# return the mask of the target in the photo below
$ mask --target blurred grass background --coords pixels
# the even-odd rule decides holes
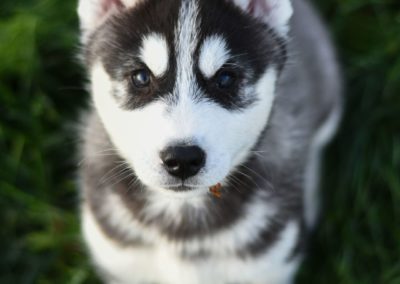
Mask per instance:
[[[77,207],[78,197],[75,180],[77,162],[75,126],[79,120],[79,113],[87,106],[88,96],[84,90],[84,74],[76,59],[78,22],[75,13],[76,1],[36,0],[1,0],[0,5],[0,283],[98,283],[89,265],[80,240]],[[341,58],[346,85],[346,113],[339,133],[327,152],[323,182],[324,214],[299,277],[299,283],[400,283],[400,2],[396,0],[315,0],[331,29]]]

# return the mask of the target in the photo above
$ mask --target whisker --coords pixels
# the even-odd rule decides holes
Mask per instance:
[[[249,171],[249,172],[253,174],[257,177],[261,179],[260,180],[265,182],[268,184],[266,185],[272,186],[271,182],[264,176],[252,169],[244,165],[242,165],[242,167]],[[248,175],[248,177],[252,180],[251,176]],[[243,173],[239,171],[239,173],[240,173],[244,174]],[[262,187],[259,188],[262,189]]]
[[[234,189],[238,191],[239,193],[243,193],[243,191],[241,191],[240,187],[245,187],[246,185],[247,184],[243,182],[243,181],[238,178],[234,176],[230,176],[228,179],[228,183],[230,182],[234,184],[232,184]]]
[[[258,190],[260,187],[258,183],[249,175],[245,173],[242,171],[237,171],[237,173],[241,175],[248,180],[253,184],[255,185]]]
[[[119,175],[127,170],[131,170],[130,169],[129,165],[125,162],[118,162],[116,166],[111,169],[107,172],[101,177],[100,182],[101,184],[105,184],[106,183],[112,179],[119,176]],[[115,174],[111,174],[115,171],[117,172]]]
[[[126,174],[120,178],[110,185],[108,186],[113,187],[117,184],[130,177],[134,176],[134,175],[130,170],[129,172],[125,173],[127,172],[123,173]],[[120,177],[122,175],[121,173]]]
[[[132,177],[134,177],[129,183],[127,187],[127,193],[129,193],[135,189],[136,185],[140,183],[140,181],[132,172]],[[143,190],[142,187],[139,187],[139,190]]]

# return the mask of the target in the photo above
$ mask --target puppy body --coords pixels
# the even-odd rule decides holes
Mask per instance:
[[[317,186],[320,152],[333,135],[340,116],[340,80],[332,48],[323,26],[308,4],[300,0],[294,2],[266,0],[252,1],[126,1],[80,0],[80,8],[85,60],[90,76],[94,107],[87,118],[84,134],[82,178],[82,220],[84,235],[94,263],[107,283],[291,283],[301,259],[307,233],[315,223],[318,210]],[[175,145],[196,146],[204,152],[204,165],[192,176],[175,178],[159,154]],[[221,198],[216,197],[207,190],[217,183],[222,183]],[[148,78],[144,70],[150,74],[146,87],[137,84],[137,79]]]

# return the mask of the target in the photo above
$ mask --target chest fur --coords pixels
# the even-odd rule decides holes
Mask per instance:
[[[232,254],[223,253],[195,258],[181,256],[181,245],[160,239],[153,243],[143,246],[134,246],[122,247],[104,234],[88,208],[83,209],[83,225],[84,235],[94,262],[103,274],[108,283],[175,283],[186,283],[190,284],[205,283],[236,283],[240,284],[251,283],[288,283],[297,267],[298,259],[287,260],[297,242],[298,232],[296,224],[290,222],[286,225],[274,247],[256,257],[240,258]],[[220,245],[217,238],[208,239],[208,244],[202,245]],[[236,234],[233,229],[232,234]]]

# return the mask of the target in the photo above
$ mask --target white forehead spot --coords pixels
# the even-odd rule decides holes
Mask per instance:
[[[200,70],[204,76],[208,78],[212,77],[227,61],[229,58],[229,52],[225,41],[222,37],[214,35],[210,37],[205,40],[200,50],[199,65]]]
[[[168,68],[169,56],[168,46],[166,40],[162,35],[156,34],[151,34],[144,37],[140,54],[142,60],[152,72],[156,76],[162,76],[166,72]]]

